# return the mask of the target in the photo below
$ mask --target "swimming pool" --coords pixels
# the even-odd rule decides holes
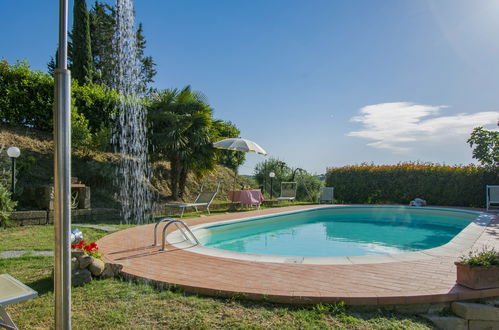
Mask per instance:
[[[398,206],[351,206],[347,207],[329,207],[262,217],[245,219],[203,226],[194,230],[203,246],[231,252],[261,255],[315,257],[330,257],[363,256],[404,253],[435,248],[446,244],[479,216],[478,212],[439,208],[421,208]]]

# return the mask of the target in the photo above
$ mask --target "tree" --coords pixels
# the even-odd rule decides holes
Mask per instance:
[[[93,63],[91,45],[90,26],[89,13],[86,6],[86,0],[74,0],[73,17],[73,26],[71,36],[70,58],[72,63],[71,68],[73,78],[81,85],[92,82],[92,77]]]
[[[94,83],[101,84],[108,86],[112,86],[113,58],[113,45],[112,40],[116,25],[115,10],[112,6],[96,1],[95,2],[89,13],[90,21],[91,46],[94,70],[93,81]]]
[[[490,167],[496,170],[499,165],[499,131],[486,130],[482,127],[476,127],[472,132],[470,137],[467,142],[473,148],[472,155],[476,159],[484,166]]]
[[[167,159],[170,163],[170,183],[173,199],[183,198],[188,173],[192,173],[199,177],[213,169],[215,165],[215,151],[212,145],[211,133],[212,129],[212,110],[201,93],[191,90],[190,85],[181,90],[175,89],[168,89],[160,92],[150,103],[148,114],[150,141],[152,149],[151,155],[153,159]]]
[[[281,182],[288,181],[288,179],[292,174],[292,170],[285,162],[275,158],[271,158],[259,163],[255,167],[254,174],[254,178],[260,186],[263,186],[264,190],[270,193],[271,187],[269,174],[274,171],[275,176],[272,180],[272,191],[274,196],[276,196],[275,193],[279,189],[275,188],[280,186]]]
[[[230,121],[226,122],[222,120],[215,120],[213,123],[213,138],[217,141],[228,138],[237,138],[240,134],[240,130]],[[230,168],[236,171],[238,167],[244,163],[245,159],[245,153],[243,152],[227,150],[218,150],[218,163],[222,165]]]
[[[144,91],[146,90],[148,84],[155,81],[153,79],[157,72],[154,67],[156,66],[151,56],[144,56],[144,52],[146,45],[146,41],[143,35],[143,30],[142,23],[139,23],[138,29],[136,33],[137,41],[137,54],[140,59],[141,65],[141,70],[140,74],[141,84]]]

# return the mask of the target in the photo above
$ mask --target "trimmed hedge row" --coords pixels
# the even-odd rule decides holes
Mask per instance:
[[[0,121],[15,126],[26,126],[45,131],[52,131],[53,123],[54,80],[50,75],[30,69],[26,61],[10,65],[4,60],[0,60]],[[81,129],[86,129],[93,133],[98,132],[103,127],[111,127],[112,117],[117,108],[119,96],[115,91],[109,90],[100,85],[89,85],[79,86],[73,79],[72,88],[72,95],[73,123]]]
[[[471,165],[465,166],[450,166],[434,164],[423,164],[406,163],[395,165],[362,165],[348,166],[328,169],[326,180],[327,186],[335,187],[335,197],[338,202],[360,204],[369,203],[388,203],[407,204],[416,197],[425,199],[429,205],[439,205],[473,207],[484,207],[486,203],[485,190],[485,185],[499,185],[499,175],[498,170]]]

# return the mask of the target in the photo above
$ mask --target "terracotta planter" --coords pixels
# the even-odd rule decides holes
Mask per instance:
[[[478,289],[499,288],[499,266],[481,267],[472,267],[468,265],[455,262],[457,269],[457,278],[456,282],[459,284],[472,289]]]

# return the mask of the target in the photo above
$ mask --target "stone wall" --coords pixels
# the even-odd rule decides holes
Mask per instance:
[[[115,209],[101,208],[96,208],[94,209],[74,209],[71,211],[72,215],[72,223],[96,222],[119,221],[120,219],[120,211]],[[10,214],[12,221],[14,225],[41,225],[52,224],[54,221],[54,211],[40,210],[33,210],[29,211],[15,211]]]

